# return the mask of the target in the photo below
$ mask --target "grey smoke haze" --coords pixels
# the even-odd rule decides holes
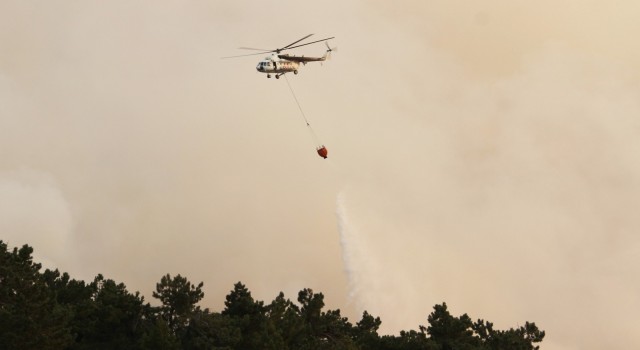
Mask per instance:
[[[579,1],[525,3],[500,0],[478,2],[460,1],[326,2],[311,4],[278,0],[270,6],[248,1],[169,3],[114,1],[57,3],[3,2],[0,7],[0,230],[10,244],[32,243],[39,259],[85,280],[102,273],[148,295],[163,273],[180,273],[205,284],[206,306],[217,310],[235,281],[243,280],[258,299],[271,300],[282,289],[291,299],[305,286],[324,293],[330,308],[342,308],[354,323],[364,309],[382,318],[385,333],[424,325],[433,304],[446,301],[454,312],[492,320],[501,328],[532,320],[548,332],[543,349],[637,348],[639,299],[640,219],[636,214],[640,198],[640,140],[640,46],[633,34],[640,32],[640,5],[629,0],[607,4]],[[290,80],[317,134],[329,149],[329,160],[319,159],[284,81],[267,80],[253,70],[258,59],[219,60],[241,46],[276,47],[310,33],[337,37],[334,60],[322,66],[309,64]],[[299,53],[322,54],[322,47],[311,46]]]

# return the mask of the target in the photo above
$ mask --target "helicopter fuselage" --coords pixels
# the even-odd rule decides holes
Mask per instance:
[[[267,74],[269,78],[271,74],[282,74],[290,72],[297,74],[300,63],[286,60],[277,59],[273,59],[273,57],[268,57],[261,61],[260,61],[256,67],[256,71]]]

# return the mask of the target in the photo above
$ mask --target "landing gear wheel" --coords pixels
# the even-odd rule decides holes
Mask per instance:
[[[298,73],[298,71],[296,70],[294,70],[294,74],[297,75]]]
[[[271,75],[269,74],[267,74],[267,78],[271,78]]]
[[[275,78],[278,79],[279,79],[280,75],[276,75]]]

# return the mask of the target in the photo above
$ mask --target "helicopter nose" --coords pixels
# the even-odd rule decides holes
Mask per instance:
[[[261,71],[262,69],[261,65],[259,63],[256,67],[257,72],[258,71]]]

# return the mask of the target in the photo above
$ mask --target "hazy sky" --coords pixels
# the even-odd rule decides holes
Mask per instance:
[[[329,1],[308,4],[292,1],[136,1],[0,2],[0,238],[14,246],[27,243],[35,247],[37,260],[89,281],[99,272],[149,296],[163,273],[182,274],[194,282],[204,281],[205,306],[219,311],[234,282],[243,281],[258,299],[271,301],[281,289],[291,300],[306,286],[325,293],[328,308],[340,308],[355,323],[364,309],[382,318],[384,332],[392,333],[426,324],[432,305],[446,300],[453,313],[494,321],[499,329],[534,321],[547,332],[544,349],[639,348],[637,314],[640,310],[640,215],[640,119],[640,4],[635,1],[456,1]],[[219,57],[240,54],[238,46],[276,48],[309,34],[337,37],[330,44],[340,47],[328,64],[309,64],[289,79],[316,133],[329,150],[329,160],[320,159],[284,80],[267,79],[254,69],[261,56],[226,60]],[[294,54],[322,55],[323,45],[300,48]]]

